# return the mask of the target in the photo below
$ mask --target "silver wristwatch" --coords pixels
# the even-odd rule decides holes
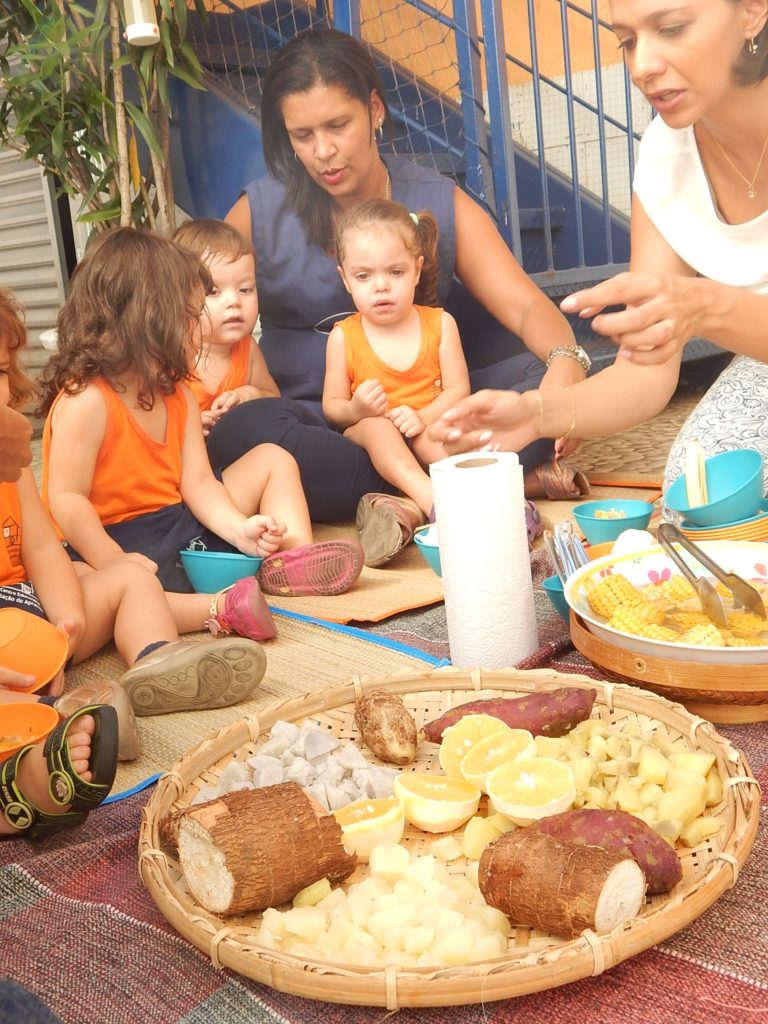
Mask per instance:
[[[588,374],[592,363],[591,359],[585,350],[580,346],[559,346],[552,349],[549,353],[546,360],[546,368],[548,369],[555,358],[562,356],[574,359],[580,363],[586,375]]]

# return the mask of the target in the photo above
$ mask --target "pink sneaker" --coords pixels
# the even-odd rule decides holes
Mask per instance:
[[[259,569],[258,578],[262,589],[265,593],[277,596],[327,596],[344,593],[352,587],[359,577],[363,567],[363,549],[357,541],[340,540],[314,543],[278,552],[266,558]]]
[[[216,609],[219,593],[212,598],[210,616],[205,624],[213,635],[234,633],[238,636],[258,641],[272,640],[277,634],[277,629],[256,578],[252,576],[241,579],[221,593],[225,594],[223,611],[217,613]]]

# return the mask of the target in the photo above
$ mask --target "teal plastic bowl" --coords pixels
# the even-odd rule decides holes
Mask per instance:
[[[238,553],[190,550],[182,550],[180,554],[183,567],[195,591],[199,593],[213,594],[233,584],[242,578],[255,575],[263,562],[263,558],[250,556]]]
[[[421,555],[427,563],[440,578],[442,576],[439,546],[436,539],[434,530],[431,525],[417,529],[414,535],[414,542]]]
[[[575,506],[572,513],[584,536],[590,544],[599,544],[609,541],[615,541],[621,533],[628,529],[644,530],[648,526],[654,507],[648,502],[632,499],[607,499],[584,502]],[[599,518],[594,514],[599,511],[607,512],[612,511],[624,513],[622,518]]]
[[[569,620],[569,606],[564,594],[564,585],[559,576],[555,575],[542,580],[542,586],[556,611],[567,623]]]
[[[708,502],[704,505],[692,507],[688,505],[684,474],[678,477],[667,490],[664,501],[668,508],[681,514],[685,520],[698,526],[719,526],[750,518],[758,512],[763,496],[763,460],[759,452],[751,449],[741,449],[717,454],[705,460],[705,467]]]

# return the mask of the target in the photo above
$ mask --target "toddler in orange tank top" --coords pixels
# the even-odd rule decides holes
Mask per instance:
[[[122,228],[103,233],[90,247],[72,277],[70,296],[59,314],[58,347],[43,376],[44,450],[44,496],[73,556],[95,568],[134,559],[160,576],[179,632],[208,629],[263,640],[275,636],[275,627],[261,592],[291,595],[340,593],[353,585],[362,567],[362,551],[355,540],[313,544],[310,520],[295,459],[276,445],[259,445],[225,470],[219,480],[210,468],[197,404],[186,383],[198,358],[200,326],[211,275],[196,256],[172,241],[138,230]],[[180,564],[179,550],[192,546],[264,556],[258,579],[250,577],[215,595],[194,594]]]
[[[186,221],[173,235],[174,241],[193,252],[206,266],[213,282],[206,296],[206,309],[201,324],[200,351],[193,375],[187,382],[200,406],[204,431],[206,435],[224,414],[238,404],[263,397],[279,397],[279,390],[269,371],[258,345],[252,336],[258,317],[258,299],[256,283],[256,257],[252,244],[227,222],[211,219],[199,219]]]
[[[357,523],[367,565],[383,565],[412,537],[414,529],[428,520],[433,504],[428,464],[446,456],[442,444],[431,440],[426,429],[470,390],[468,373],[455,320],[443,309],[433,308],[437,277],[437,224],[431,213],[410,214],[403,205],[384,199],[365,201],[345,213],[336,224],[338,270],[359,312],[335,325],[328,339],[323,404],[324,415],[367,451],[379,474],[406,496],[365,494],[358,505]]]

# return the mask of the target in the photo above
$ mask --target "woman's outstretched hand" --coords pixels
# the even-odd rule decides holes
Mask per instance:
[[[446,412],[429,428],[428,433],[432,440],[441,442],[450,455],[470,451],[518,451],[537,438],[536,426],[521,396],[515,392],[507,391],[483,390],[467,397]]]
[[[698,332],[694,304],[691,300],[691,279],[681,275],[658,275],[626,271],[591,288],[574,293],[562,300],[560,307],[564,313],[577,313],[583,319],[591,318],[594,331],[610,338],[620,348],[619,355],[643,366],[664,363],[682,350],[684,344]],[[624,310],[602,313],[604,307],[623,305]]]

